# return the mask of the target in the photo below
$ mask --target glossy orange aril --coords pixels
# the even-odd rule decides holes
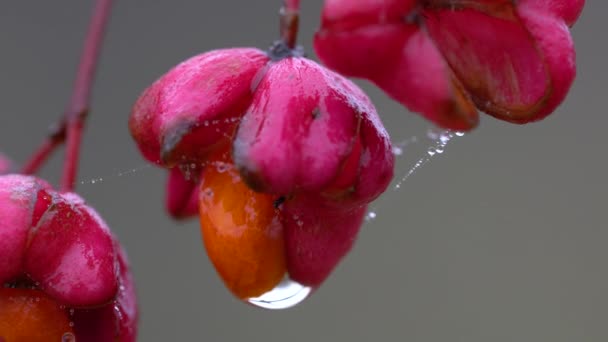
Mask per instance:
[[[273,289],[286,275],[286,263],[284,247],[283,230],[278,211],[275,207],[276,196],[255,192],[246,185],[233,165],[229,152],[223,149],[211,157],[202,175],[199,204],[200,222],[204,243],[209,257],[225,284],[236,297],[243,299],[257,297]]]
[[[42,291],[31,289],[7,288],[0,288],[0,341],[5,342],[16,342],[25,341],[29,342],[66,341],[72,341],[74,336],[66,310]]]

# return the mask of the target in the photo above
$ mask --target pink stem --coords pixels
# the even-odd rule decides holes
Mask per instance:
[[[299,20],[300,0],[283,0],[283,5],[281,9],[280,16],[281,14],[280,22],[280,26],[281,38],[287,45],[291,49],[295,48],[297,37]]]
[[[76,181],[80,148],[84,125],[84,122],[89,110],[92,86],[105,31],[112,5],[112,0],[97,0],[93,15],[90,24],[77,73],[72,95],[65,114],[65,134],[67,142],[66,153],[61,181],[61,191],[73,191]]]
[[[55,149],[64,141],[64,135],[56,139],[54,135],[47,138],[39,147],[27,162],[22,169],[21,173],[26,174],[33,174],[37,172],[42,166],[50,156]]]

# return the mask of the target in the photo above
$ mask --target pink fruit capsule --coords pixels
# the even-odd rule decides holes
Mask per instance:
[[[137,329],[137,308],[133,282],[125,254],[105,223],[93,208],[89,207],[80,196],[72,193],[61,193],[54,191],[48,183],[34,177],[19,175],[0,176],[0,288],[9,286],[11,291],[0,293],[0,303],[6,300],[15,304],[15,298],[24,303],[16,306],[0,304],[0,315],[15,317],[15,312],[31,309],[34,316],[18,318],[19,322],[8,320],[10,324],[0,325],[0,338],[4,337],[36,341],[39,336],[43,340],[54,339],[56,334],[69,333],[78,340],[97,341],[118,340],[126,342],[135,340]],[[27,335],[37,327],[47,330],[47,335]],[[40,306],[27,304],[36,302],[38,298],[45,301]],[[72,321],[67,330],[63,323]],[[70,317],[61,314],[71,312]]]
[[[314,45],[319,58],[328,66],[346,75],[369,79],[395,99],[411,110],[417,112],[442,127],[457,130],[470,130],[478,124],[476,108],[502,120],[521,124],[542,119],[554,111],[566,96],[576,74],[575,52],[568,26],[576,21],[584,5],[584,0],[548,1],[490,1],[404,0],[371,1],[325,0],[321,29],[316,33]]]

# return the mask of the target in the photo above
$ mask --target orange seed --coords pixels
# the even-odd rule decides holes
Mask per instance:
[[[274,206],[275,196],[254,192],[243,181],[232,163],[229,152],[223,150],[213,156],[203,172],[200,194],[199,207],[201,230],[208,255],[225,284],[234,295],[242,299],[257,297],[273,289],[285,277],[286,267],[283,233],[278,211]]]
[[[27,341],[31,342],[62,341],[64,337],[73,337],[73,330],[65,310],[57,303],[43,292],[39,290],[14,288],[0,288],[0,341],[9,342]]]

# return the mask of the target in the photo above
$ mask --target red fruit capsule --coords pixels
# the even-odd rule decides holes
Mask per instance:
[[[124,342],[135,341],[137,328],[137,313],[136,300],[128,264],[119,244],[97,212],[87,205],[82,198],[72,193],[60,193],[53,190],[48,183],[33,177],[18,175],[0,175],[0,288],[10,287],[0,292],[0,340],[13,341],[61,340],[61,332],[70,332],[76,340],[97,341],[119,340]],[[69,310],[69,329],[66,328],[61,313]],[[38,336],[33,329],[42,329]]]
[[[476,108],[502,120],[521,124],[542,119],[554,111],[566,96],[576,73],[574,48],[568,26],[576,21],[584,5],[584,0],[518,1],[502,0],[490,1],[406,0],[374,1],[325,0],[321,27],[315,37],[314,46],[318,56],[329,67],[345,75],[369,79],[400,103],[442,127],[457,130],[470,130],[478,124]]]
[[[176,66],[145,91],[135,104],[130,122],[131,132],[144,156],[150,161],[171,169],[167,189],[167,208],[173,217],[183,217],[191,213],[193,203],[192,190],[196,184],[200,184],[198,203],[202,235],[208,255],[225,284],[236,297],[252,302],[269,303],[271,297],[277,300],[275,289],[295,289],[302,296],[321,284],[350,249],[355,240],[366,205],[384,191],[392,178],[394,161],[389,137],[368,97],[354,83],[278,43],[268,53],[248,48],[217,50],[194,57]],[[302,220],[293,220],[294,215],[302,216]]]

